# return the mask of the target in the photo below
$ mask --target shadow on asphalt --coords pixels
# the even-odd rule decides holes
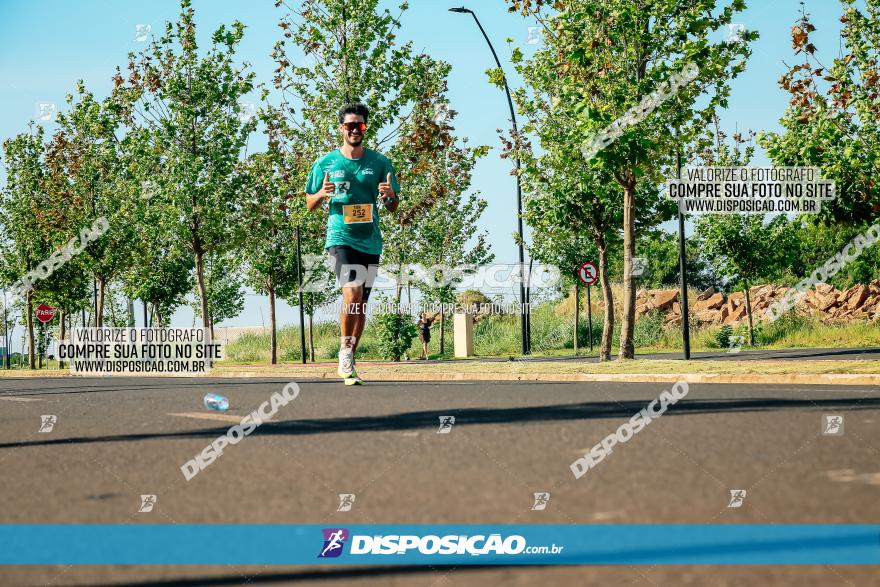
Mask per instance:
[[[376,432],[421,429],[427,431],[435,429],[440,417],[454,415],[456,427],[475,425],[585,420],[615,418],[628,419],[649,403],[643,400],[595,402],[509,408],[474,408],[425,411],[357,417],[291,420],[265,423],[254,431],[253,435],[306,435],[331,433]],[[678,402],[667,414],[682,416],[711,413],[752,412],[793,409],[880,409],[880,398],[862,398],[804,399],[767,398],[695,400]],[[0,449],[72,444],[136,441],[161,438],[214,438],[227,433],[228,426],[176,432],[127,434],[86,437],[54,438],[0,443]]]

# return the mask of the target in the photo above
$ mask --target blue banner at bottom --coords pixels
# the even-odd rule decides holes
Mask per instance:
[[[0,564],[47,564],[208,565],[241,564],[269,565],[334,564],[367,565],[566,564],[613,565],[650,564],[847,565],[880,563],[880,525],[356,525],[137,525],[0,525]]]

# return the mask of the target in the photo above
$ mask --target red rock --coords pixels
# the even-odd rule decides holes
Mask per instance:
[[[826,312],[831,308],[837,303],[837,296],[833,294],[825,295],[820,297],[818,303],[816,304],[816,308],[824,312]]]
[[[868,295],[867,287],[860,285],[855,287],[848,298],[846,306],[849,310],[853,310],[859,307],[864,302]]]
[[[679,292],[676,290],[659,290],[654,295],[653,302],[657,309],[664,310],[672,306],[674,302],[678,301]]]
[[[724,321],[725,324],[730,324],[736,322],[746,315],[746,310],[745,305],[741,305],[735,309]]]
[[[708,310],[703,310],[696,313],[697,320],[701,322],[708,323],[712,323],[719,319],[720,313],[716,310],[706,309]]]
[[[724,303],[724,295],[719,292],[704,300],[697,301],[694,307],[696,311],[709,310],[715,310],[721,307]]]

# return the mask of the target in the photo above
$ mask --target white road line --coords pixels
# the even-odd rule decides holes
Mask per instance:
[[[168,413],[169,416],[181,417],[198,419],[239,423],[245,415],[220,414],[218,413],[188,412],[186,412],[188,413]],[[271,419],[266,421],[272,421]]]
[[[17,396],[0,396],[0,400],[14,401],[23,402],[33,402],[44,401],[39,398],[29,398]]]

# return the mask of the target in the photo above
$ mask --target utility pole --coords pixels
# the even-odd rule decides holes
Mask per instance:
[[[517,217],[519,242],[518,247],[520,274],[521,332],[521,350],[523,355],[530,354],[530,309],[524,283],[525,281],[524,244],[522,214],[522,194],[520,173],[521,163],[519,156],[515,160],[517,187]],[[503,73],[503,69],[493,46],[489,38],[474,12],[464,7],[448,9],[452,12],[468,14],[472,16],[488,45],[498,68]],[[515,112],[506,76],[503,75],[504,86],[510,112],[512,126],[514,134],[518,132]]]

